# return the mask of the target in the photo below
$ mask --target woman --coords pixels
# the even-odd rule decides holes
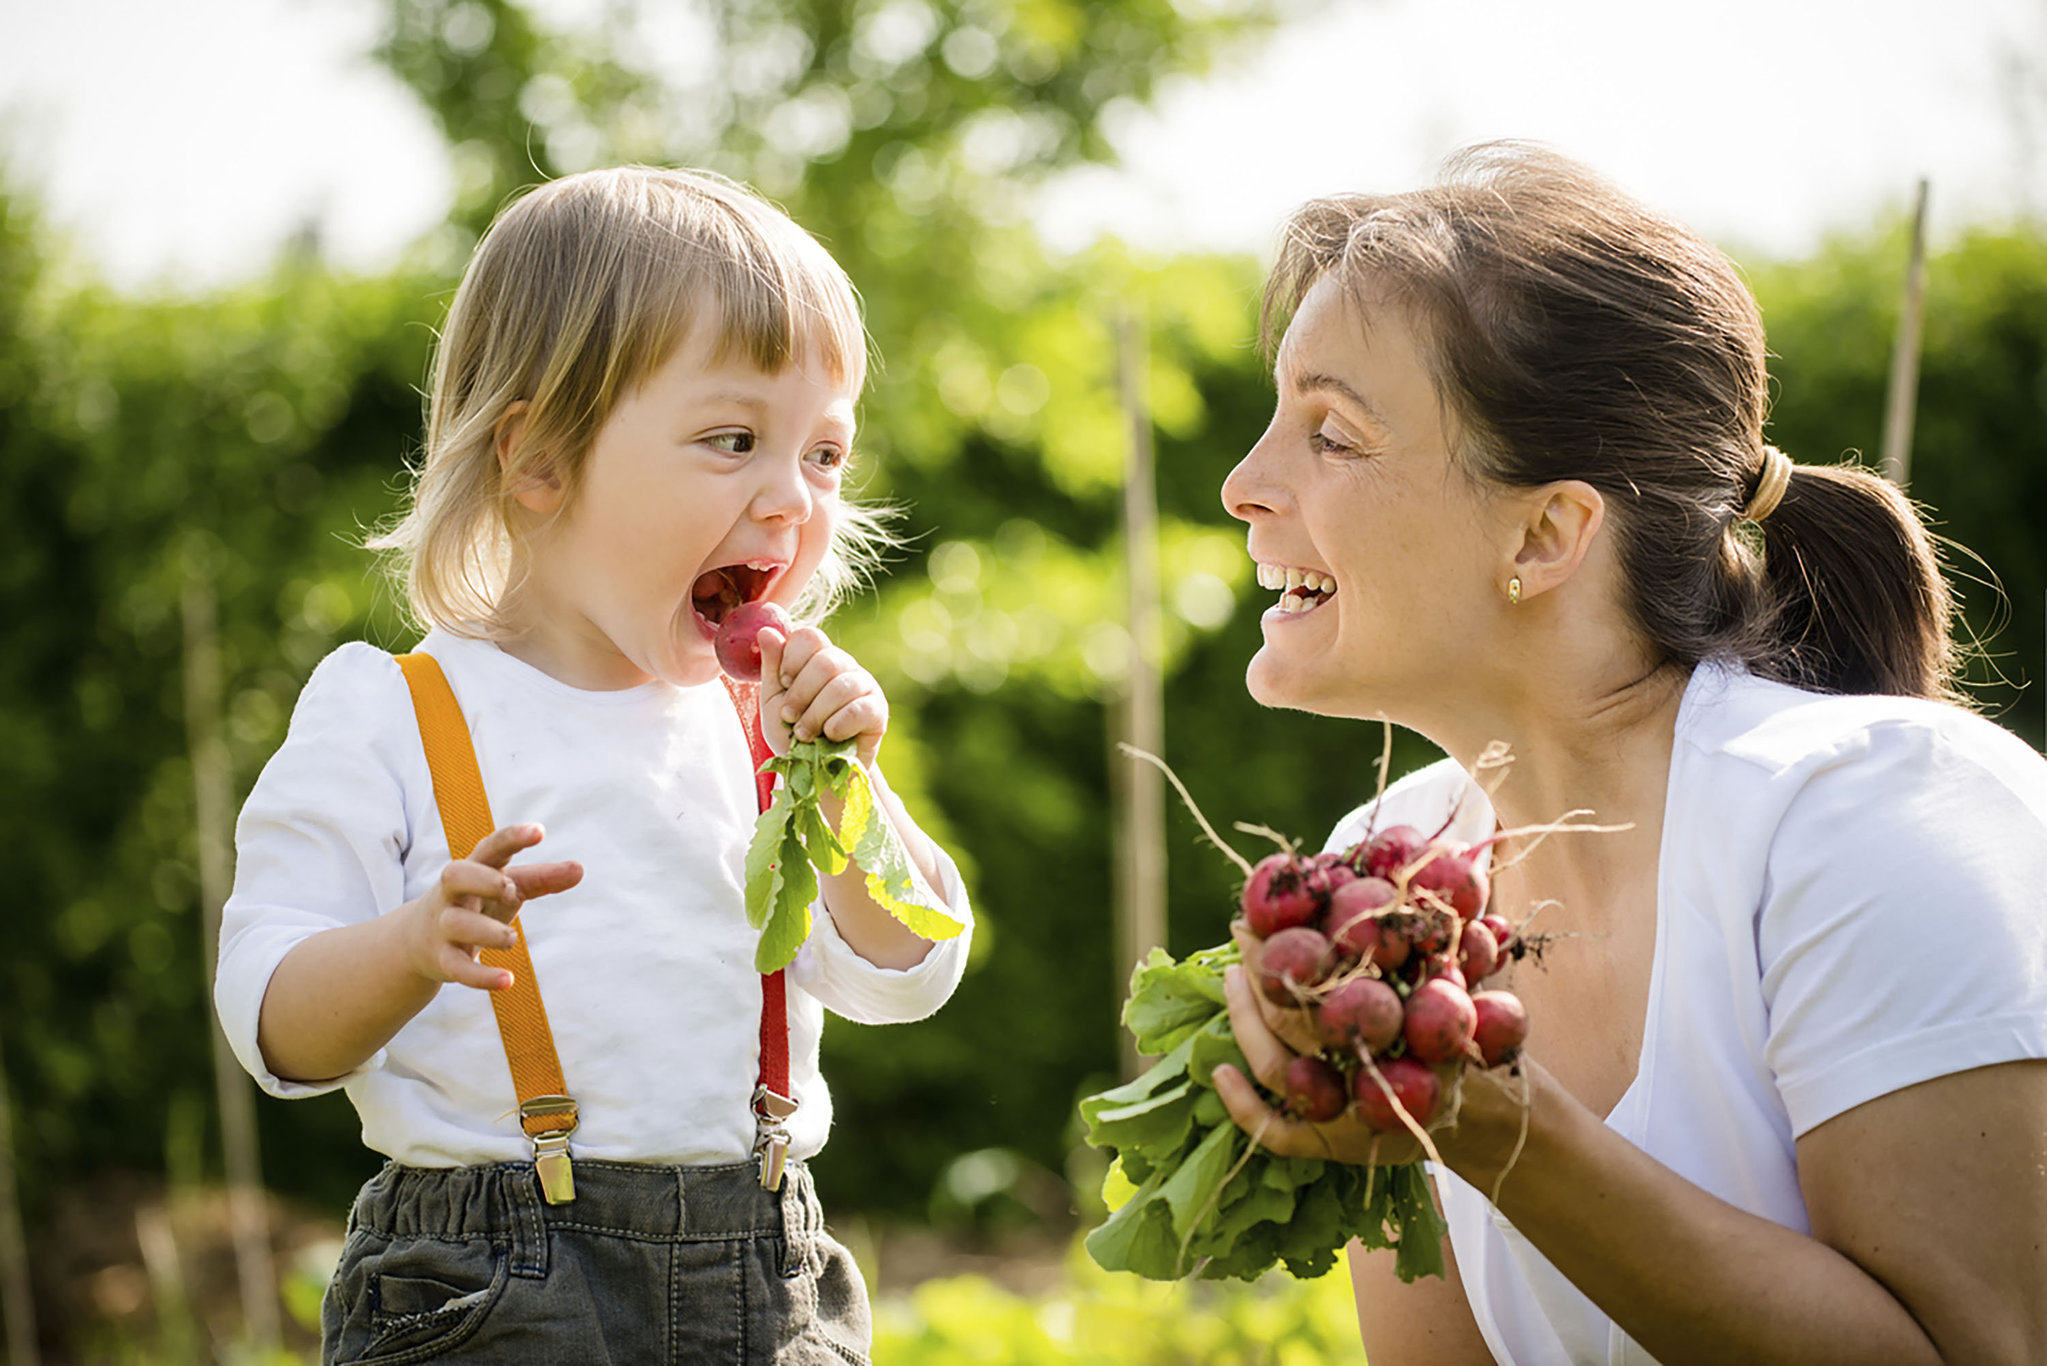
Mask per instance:
[[[1389,791],[1376,821],[1434,828],[1454,809],[1467,839],[1589,808],[1624,832],[1554,836],[1496,880],[1494,908],[1563,937],[1513,973],[1534,1025],[1527,1062],[1467,1077],[1458,1122],[1434,1134],[1453,1259],[1448,1279],[1400,1284],[1388,1253],[1352,1254],[1360,1317],[1372,1366],[1419,1362],[2041,1362],[2047,1345],[2047,763],[2001,729],[1953,705],[1950,603],[1924,529],[1904,497],[1860,469],[1796,466],[1762,440],[1768,386],[1760,315],[1730,262],[1700,239],[1558,158],[1509,144],[1465,152],[1436,189],[1316,201],[1293,216],[1266,297],[1266,337],[1283,318],[1274,421],[1222,490],[1260,565],[1294,571],[1247,676],[1261,703],[1409,725],[1452,756]],[[1280,1152],[1368,1161],[1374,1137],[1353,1117],[1313,1126],[1275,1116],[1239,1072],[1218,1078],[1234,1119]],[[1300,1023],[1263,1000],[1232,971],[1232,1018],[1253,1073],[1272,1085]],[[1515,757],[1490,802],[1467,774],[1496,740]],[[1413,1160],[1413,1143],[1384,1138],[1379,1161]],[[1363,811],[1331,836],[1339,848],[1364,834]]]

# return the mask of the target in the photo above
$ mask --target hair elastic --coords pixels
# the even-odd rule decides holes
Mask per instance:
[[[1739,515],[1742,520],[1761,522],[1778,506],[1789,483],[1793,467],[1792,461],[1775,446],[1767,445],[1763,447],[1763,461],[1754,490]]]

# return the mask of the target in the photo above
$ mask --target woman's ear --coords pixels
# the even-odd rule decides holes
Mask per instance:
[[[495,452],[503,475],[513,480],[508,490],[514,499],[529,510],[542,515],[550,515],[559,510],[563,497],[561,480],[542,463],[513,476],[526,435],[526,417],[529,405],[525,399],[512,403],[496,425],[494,437]]]
[[[1585,481],[1570,480],[1534,489],[1522,527],[1522,540],[1511,571],[1519,583],[1518,600],[1524,600],[1559,587],[1576,574],[1596,540],[1604,520],[1604,496]]]

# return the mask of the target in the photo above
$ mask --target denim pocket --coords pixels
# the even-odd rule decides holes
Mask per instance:
[[[329,1346],[327,1360],[352,1366],[395,1366],[433,1359],[472,1339],[505,1291],[510,1267],[504,1250],[484,1241],[447,1241],[427,1239],[363,1240],[352,1263],[346,1258],[336,1277],[338,1331]]]

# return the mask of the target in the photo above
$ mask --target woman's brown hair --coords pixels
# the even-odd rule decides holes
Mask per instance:
[[[1420,327],[1437,385],[1458,423],[1457,457],[1473,476],[1521,488],[1582,479],[1608,499],[1632,614],[1663,662],[1689,666],[1711,657],[1737,660],[1755,673],[1819,691],[1955,698],[1952,605],[1928,532],[1913,505],[1887,481],[1856,465],[1796,465],[1777,505],[1755,522],[1743,517],[1764,476],[1768,384],[1761,314],[1732,261],[1689,229],[1644,207],[1576,163],[1526,144],[1494,143],[1457,153],[1436,186],[1395,196],[1347,195],[1308,202],[1290,218],[1265,294],[1263,328],[1267,348],[1310,288],[1326,275],[1340,280],[1360,305],[1400,305]]]

